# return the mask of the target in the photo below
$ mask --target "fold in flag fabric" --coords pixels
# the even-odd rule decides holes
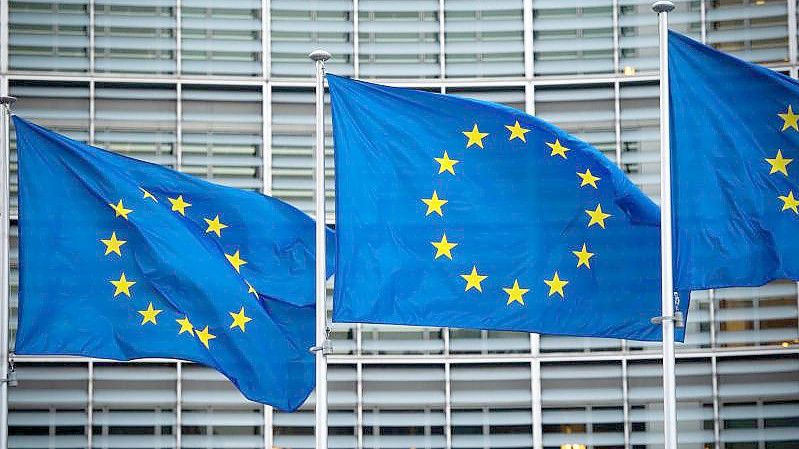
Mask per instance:
[[[457,327],[660,341],[662,329],[649,321],[660,314],[659,209],[617,167],[592,146],[546,122],[505,106],[452,96],[384,86],[328,75],[332,106],[336,171],[337,261],[333,321]],[[689,303],[686,295],[680,306],[685,311]]]
[[[20,300],[16,353],[36,355],[76,355],[118,360],[157,357],[194,361],[218,370],[232,381],[247,398],[292,411],[304,402],[314,386],[314,357],[307,349],[314,344],[314,223],[307,215],[287,204],[261,194],[220,186],[165,168],[80,143],[14,116],[19,160]]]
[[[759,286],[775,279],[799,280],[799,171],[799,156],[799,83],[789,77],[720,52],[677,33],[669,32],[669,46],[674,222],[675,288],[702,289],[736,286]]]

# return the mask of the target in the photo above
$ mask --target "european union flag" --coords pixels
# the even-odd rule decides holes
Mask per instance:
[[[280,201],[252,192],[219,186],[158,166],[88,146],[14,116],[19,157],[20,307],[16,353],[77,355],[119,360],[153,357],[184,359],[213,367],[230,379],[247,398],[292,411],[303,403],[314,387],[314,357],[308,350],[314,341],[314,223],[306,214]]]
[[[328,75],[332,105],[336,171],[337,263],[333,318],[337,321],[461,327],[649,340],[661,340],[661,327],[652,324],[649,319],[660,315],[659,210],[619,169],[592,146],[546,122],[505,106],[469,99],[377,85]]]
[[[674,32],[669,33],[669,46],[674,222],[675,288],[700,289],[734,286],[757,286],[779,278],[799,280],[799,123],[799,83],[789,77],[720,52]]]

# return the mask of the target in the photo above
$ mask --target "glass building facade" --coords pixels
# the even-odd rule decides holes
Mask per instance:
[[[0,0],[0,89],[20,98],[14,110],[24,117],[84,141],[228,185],[265,192],[312,211],[313,65],[305,55],[317,46],[332,51],[331,73],[500,102],[548,120],[596,145],[654,199],[659,195],[657,26],[647,0]],[[658,345],[638,342],[454,329],[361,325],[333,326],[329,374],[330,448],[662,448],[661,360]],[[217,373],[194,364],[164,360],[120,363],[69,357],[17,357],[18,386],[10,389],[10,446],[16,448],[313,448],[313,398],[299,411],[290,415],[247,401]],[[692,298],[686,341],[677,350],[677,392],[680,448],[759,449],[799,448],[799,290],[794,282],[778,282],[763,287],[695,292]],[[670,18],[672,27],[719,49],[797,77],[797,0],[680,0]],[[12,335],[16,313],[16,223],[12,216]],[[333,158],[328,159],[328,220],[333,222]]]

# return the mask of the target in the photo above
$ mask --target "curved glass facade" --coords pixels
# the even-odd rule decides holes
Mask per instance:
[[[333,73],[499,102],[539,116],[591,142],[622,167],[643,190],[657,200],[659,188],[657,55],[657,22],[648,0],[0,0],[8,17],[0,17],[0,87],[20,98],[14,109],[20,115],[81,140],[233,186],[270,193],[308,211],[312,210],[313,67],[305,55],[319,46],[334,53],[328,69]],[[662,448],[662,415],[659,346],[634,342],[456,329],[334,325],[329,382],[330,448]],[[20,357],[16,363],[19,385],[10,389],[10,446],[16,448],[313,448],[313,399],[294,415],[245,401],[219,374],[193,364],[162,360],[123,364],[77,358]],[[692,300],[686,343],[677,347],[677,386],[680,448],[770,449],[799,447],[799,293],[796,282],[778,282],[764,287],[696,292]],[[797,0],[680,0],[670,18],[672,27],[716,47],[795,77],[797,73]],[[328,162],[328,219],[333,221],[332,158]],[[16,314],[16,271],[12,275],[12,322]]]

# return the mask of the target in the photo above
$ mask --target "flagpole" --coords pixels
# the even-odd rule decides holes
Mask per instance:
[[[10,264],[9,260],[10,192],[9,188],[10,116],[10,107],[17,99],[9,96],[0,96],[0,112],[2,116],[0,120],[0,187],[2,197],[0,205],[0,214],[2,218],[0,225],[0,262],[2,273],[0,277],[0,449],[8,449],[8,397],[9,375],[9,289]]]
[[[329,52],[322,50],[315,50],[309,54],[309,58],[315,62],[316,74],[316,110],[315,127],[316,139],[314,155],[315,211],[316,248],[315,252],[316,268],[315,286],[316,296],[316,343],[312,349],[315,353],[316,362],[315,447],[319,449],[327,449],[328,437],[328,416],[327,371],[325,348],[327,344],[326,303],[326,258],[325,235],[326,226],[325,203],[325,178],[324,129],[324,80],[325,62],[332,56]]]
[[[668,13],[675,8],[672,1],[655,1],[651,7],[658,14],[659,30],[660,72],[660,116],[661,188],[661,287],[662,315],[659,320],[662,325],[663,347],[662,355],[663,365],[664,449],[677,449],[676,379],[675,373],[674,330],[675,323],[672,263],[672,206],[670,136],[669,74],[668,69]]]

